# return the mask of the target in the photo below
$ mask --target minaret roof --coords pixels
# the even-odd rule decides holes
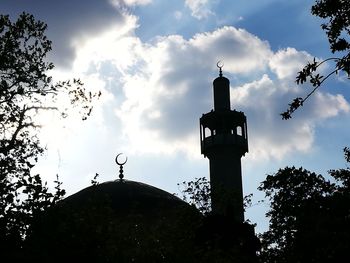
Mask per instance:
[[[226,84],[227,86],[227,82],[229,85],[229,79],[223,76],[218,76],[220,77],[215,78],[213,82],[215,84],[213,85],[217,85]]]

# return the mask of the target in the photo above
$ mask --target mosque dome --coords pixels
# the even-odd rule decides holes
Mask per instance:
[[[148,213],[152,213],[155,217],[159,211],[165,212],[163,211],[188,207],[188,204],[174,195],[155,187],[139,182],[127,180],[118,180],[106,182],[88,187],[66,198],[61,205],[66,206],[70,206],[83,207],[90,204],[91,201],[103,204],[108,204],[116,214],[137,211],[148,214]]]
[[[172,194],[152,186],[142,183],[123,179],[90,186],[64,199],[39,218],[33,227],[33,234],[29,237],[28,253],[35,256],[34,260],[38,262],[70,262],[86,260],[90,262],[194,262],[197,257],[195,246],[196,230],[200,224],[202,216],[196,209]]]

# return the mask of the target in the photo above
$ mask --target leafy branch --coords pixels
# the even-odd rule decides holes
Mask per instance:
[[[309,82],[314,87],[304,98],[298,97],[293,100],[289,105],[289,108],[285,112],[281,113],[282,119],[287,120],[291,118],[293,113],[300,107],[304,105],[304,104],[320,87],[328,78],[334,74],[338,74],[339,71],[344,70],[345,66],[343,60],[345,58],[339,59],[341,58],[329,58],[319,62],[314,58],[313,62],[308,62],[306,66],[297,74],[296,80],[296,84],[299,85]],[[336,68],[329,73],[325,76],[318,74],[317,70],[321,65],[330,60],[337,62]]]
[[[310,10],[312,14],[325,20],[326,22],[321,24],[321,28],[325,31],[329,43],[330,49],[333,54],[338,52],[343,56],[337,57],[331,57],[319,62],[314,58],[313,62],[308,62],[306,66],[297,74],[296,80],[297,86],[308,82],[313,86],[313,90],[307,94],[304,98],[299,97],[294,99],[289,105],[289,107],[285,112],[281,113],[282,119],[287,120],[291,118],[293,113],[305,103],[321,86],[329,77],[342,71],[349,77],[350,75],[350,44],[348,40],[350,32],[350,21],[349,17],[350,9],[350,2],[347,0],[317,0]],[[336,62],[335,63],[334,69],[324,76],[317,73],[317,69],[324,63],[330,61]]]

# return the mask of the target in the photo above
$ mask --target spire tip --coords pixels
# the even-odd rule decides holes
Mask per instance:
[[[219,76],[222,77],[223,76],[222,71],[222,69],[224,65],[224,63],[223,63],[219,60],[216,65],[217,65],[217,66],[219,69]]]

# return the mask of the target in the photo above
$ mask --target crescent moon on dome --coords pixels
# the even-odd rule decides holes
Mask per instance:
[[[217,65],[217,66],[220,70],[224,65],[224,63],[220,60],[219,60],[216,65]]]
[[[120,153],[116,156],[115,161],[118,165],[124,165],[127,161],[128,159],[127,156],[124,162],[120,162],[118,161],[118,157],[124,153]]]

